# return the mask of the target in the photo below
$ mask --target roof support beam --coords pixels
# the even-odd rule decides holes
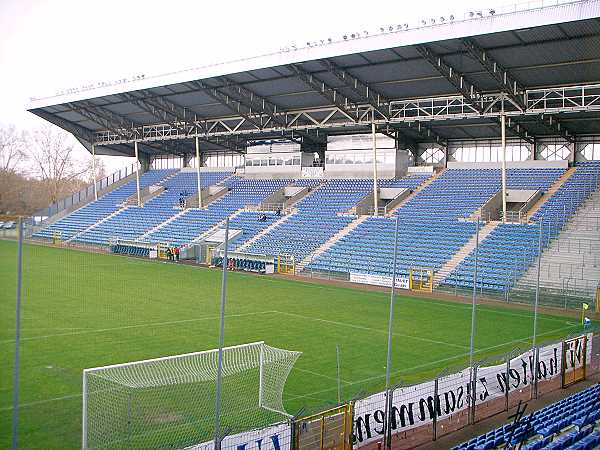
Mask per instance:
[[[471,103],[473,107],[481,113],[483,110],[478,103],[480,95],[478,91],[473,84],[468,81],[463,74],[449,65],[438,55],[424,45],[416,45],[415,48],[422,56],[427,61],[449,82],[455,87],[460,94]]]
[[[257,114],[266,118],[266,121],[261,122],[261,129],[271,124],[286,130],[288,126],[285,115],[279,114],[280,110],[279,106],[259,95],[255,92],[239,84],[232,81],[226,77],[218,77],[217,79],[222,83],[222,87],[214,88],[213,89],[225,95],[229,95],[234,98],[238,102],[240,107],[246,108],[247,114],[250,117]],[[296,130],[291,132],[291,137],[287,138],[293,141],[297,141],[293,134],[296,134],[305,140],[315,143],[322,141],[306,132]]]
[[[319,61],[329,72],[335,76],[337,80],[343,83],[345,87],[349,88],[358,98],[358,103],[366,103],[370,105],[384,118],[389,119],[389,115],[385,108],[381,107],[390,102],[382,94],[369,86],[363,81],[356,77],[337,65],[332,61],[328,59],[324,59]]]
[[[494,79],[501,89],[506,95],[519,109],[526,110],[526,98],[525,94],[526,90],[513,75],[492,57],[472,39],[468,38],[461,39],[465,47],[473,58],[479,62],[482,66]],[[542,115],[537,117],[537,122],[569,142],[574,142],[574,138],[564,126],[560,122],[558,118],[551,116],[546,116]]]
[[[95,123],[104,129],[124,138],[128,139],[134,137],[136,133],[135,132],[134,123],[127,124],[123,118],[103,108],[89,103],[89,102],[84,101],[77,103],[68,103],[69,107],[89,120]]]
[[[202,81],[198,80],[187,83],[203,90],[202,91],[234,113],[239,115],[258,129],[262,129],[268,124],[263,120],[265,119],[264,115],[260,111],[254,110],[249,102],[242,101],[236,96],[234,97],[220,88],[212,87]],[[273,117],[267,114],[267,120],[269,120]]]
[[[195,116],[192,123],[186,121],[185,109],[180,106],[161,98],[146,98],[142,100],[128,93],[118,95],[120,95],[138,106],[159,120],[166,120],[170,119],[173,125],[180,129],[183,127],[187,129],[196,125],[201,129],[205,128],[199,125],[201,121]],[[229,137],[220,136],[210,137],[202,137],[201,135],[200,139],[211,144],[218,145],[233,151],[238,152],[246,146],[235,136]],[[190,114],[187,114],[188,119]]]
[[[511,100],[522,110],[526,109],[524,92],[526,91],[511,74],[501,65],[496,61],[482,48],[472,39],[466,38],[462,40],[465,47],[473,58],[479,62],[490,75],[494,78],[498,85],[507,96]]]
[[[302,81],[314,91],[316,92],[332,104],[336,106],[340,112],[352,121],[356,122],[360,121],[357,114],[357,104],[346,96],[341,93],[334,87],[317,78],[312,74],[303,69],[299,64],[290,64],[285,67],[291,71]]]
[[[438,55],[424,45],[418,45],[414,47],[423,57],[427,61],[445,78],[452,84],[470,105],[474,109],[480,114],[484,114],[485,110],[479,100],[485,95],[459,71],[445,62],[440,55]],[[515,135],[528,142],[533,143],[533,137],[529,135],[524,128],[513,120],[506,120],[506,128]],[[500,126],[500,117],[493,117],[492,119],[495,124]]]
[[[32,111],[36,115],[61,128],[69,132],[79,139],[83,140],[87,142],[91,145],[95,139],[95,133],[88,129],[76,124],[56,116],[41,109],[37,109]]]
[[[120,93],[119,96],[136,105],[160,120],[171,124],[177,128],[184,130],[187,132],[194,127],[204,128],[196,116],[185,108],[177,104],[162,97],[157,96],[153,97],[148,96],[141,98],[137,95],[132,93]]]
[[[389,121],[389,114],[387,109],[381,106],[389,104],[389,100],[382,94],[371,88],[363,81],[345,71],[330,60],[324,60],[320,62],[340,81],[343,82],[345,86],[350,88],[360,99],[360,103],[368,103],[373,109],[373,116],[379,115],[381,120]],[[292,64],[287,67],[291,70],[306,84],[341,110],[347,110],[351,115],[356,107],[356,103],[352,101],[347,97],[342,94],[335,88],[316,78],[310,73],[301,68],[299,64]],[[431,126],[424,124],[419,124],[418,129],[418,133],[425,138],[434,140],[442,146],[447,146],[447,141],[432,130]],[[400,127],[396,127],[398,134],[407,145],[412,145],[416,147],[417,143],[403,133]],[[351,117],[352,120],[357,120]]]

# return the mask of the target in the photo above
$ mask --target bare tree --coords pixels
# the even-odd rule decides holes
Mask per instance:
[[[20,164],[26,160],[25,143],[25,133],[17,131],[14,125],[3,127],[0,128],[0,173],[4,174],[16,172]]]
[[[81,187],[81,178],[90,173],[91,160],[85,161],[77,157],[75,147],[69,142],[69,134],[49,125],[34,131],[29,135],[27,153],[31,163],[29,167],[32,175],[41,181],[47,190],[50,203],[55,202],[62,197],[71,193]]]

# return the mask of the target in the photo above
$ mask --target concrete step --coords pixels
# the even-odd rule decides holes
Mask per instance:
[[[281,217],[282,218],[274,222],[266,228],[252,238],[240,247],[237,251],[243,251],[251,246],[255,242],[282,224],[297,213],[297,209],[292,208],[292,212]],[[312,195],[324,186],[326,185],[323,183],[314,188],[308,193],[304,196],[303,196],[301,200],[305,199]]]
[[[191,208],[187,209],[182,209],[180,210],[175,214],[166,220],[157,225],[135,239],[137,241],[141,241],[149,235],[158,230],[162,228],[166,225],[175,220],[179,217],[186,213],[186,211],[193,209],[198,209],[196,208]]]
[[[430,177],[423,182],[416,188],[412,192],[412,193],[405,198],[395,207],[386,214],[389,216],[393,216],[397,210],[401,208],[413,198],[419,194],[423,190],[432,183],[444,173],[446,169],[442,167],[442,169],[436,172]]]
[[[204,237],[208,236],[216,231],[220,228],[225,226],[227,218],[225,218],[216,224],[208,230],[202,233],[191,241],[191,242],[185,245],[186,248],[191,246],[201,241]],[[240,208],[227,217],[230,219],[230,220],[234,218],[246,209]]]
[[[80,236],[86,232],[91,230],[115,216],[119,214],[129,208],[131,206],[123,206],[118,209],[109,215],[89,226],[83,230],[75,234],[64,243],[69,243],[73,241]]]
[[[475,249],[477,243],[477,235],[475,234],[454,254],[450,260],[446,262],[434,276],[434,287],[438,286],[442,281]],[[487,238],[492,231],[497,227],[500,222],[498,221],[488,221],[479,231],[479,241],[480,243]]]
[[[574,174],[576,169],[575,167],[571,167],[564,172],[549,188],[542,196],[527,212],[527,219],[529,220],[556,191]]]
[[[249,240],[245,242],[242,246],[241,246],[235,251],[242,252],[248,248],[255,242],[257,241],[265,235],[269,233],[274,229],[284,223],[297,213],[297,210],[295,210],[289,214],[284,215],[278,220],[272,223],[267,227],[258,233]]]
[[[296,268],[298,272],[302,271],[306,266],[324,252],[330,248],[343,237],[347,235],[359,225],[372,216],[364,215],[359,216],[345,227],[336,233],[317,249],[308,255],[298,264]]]

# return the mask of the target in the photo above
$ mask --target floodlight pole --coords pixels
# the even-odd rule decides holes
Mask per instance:
[[[91,149],[92,147],[92,161],[93,181],[94,199],[98,201],[98,196],[96,182],[97,175],[96,172],[96,159],[95,148],[95,144],[92,144]]]
[[[224,340],[224,322],[225,306],[227,283],[227,269],[228,249],[229,227],[229,217],[227,217],[225,224],[225,231],[224,250],[222,268],[222,284],[220,310],[220,328],[219,337],[218,360],[216,386],[215,411],[215,423],[214,446],[214,450],[221,450],[221,426],[220,422],[221,404],[223,352]]]
[[[340,361],[341,357],[340,352],[340,348],[339,344],[337,345],[336,346],[336,357],[337,379],[337,396],[338,404],[341,404],[341,363]]]
[[[534,387],[533,390],[534,398],[537,398],[537,378],[538,352],[536,351],[537,339],[538,315],[539,298],[540,288],[540,281],[542,248],[543,220],[543,215],[539,221],[538,246],[538,257],[537,266],[536,283],[534,307],[533,335],[532,338],[532,351],[534,354],[533,383]]]
[[[507,215],[507,201],[506,194],[507,196],[506,188],[507,190],[506,169],[506,121],[505,115],[506,114],[502,113],[501,118],[501,135],[502,157],[501,173],[502,185],[502,204],[503,218],[502,220],[505,224]]]
[[[139,158],[138,145],[138,141],[134,141],[134,147],[136,162],[137,167],[136,174],[136,180],[137,200],[137,204],[139,208],[141,205],[140,184],[140,178],[139,173],[140,167]]]
[[[203,207],[202,202],[201,190],[200,167],[200,153],[199,138],[197,135],[195,138],[196,161],[197,180],[198,198],[198,207],[201,208]]]
[[[373,119],[371,125],[372,139],[373,161],[373,186],[374,216],[378,216],[378,185],[377,178],[378,180],[377,165],[377,154],[376,131],[376,126],[374,120],[374,110],[373,113]]]
[[[392,404],[392,399],[390,394],[392,355],[392,347],[393,325],[394,316],[395,294],[396,275],[397,263],[397,253],[400,216],[396,216],[393,257],[393,267],[391,288],[389,314],[386,369],[386,424],[384,429],[386,438],[386,448],[391,448],[391,431],[389,428],[389,421]]]
[[[21,308],[22,286],[22,263],[23,241],[23,220],[19,216],[17,225],[18,233],[17,266],[16,306],[15,329],[15,345],[14,368],[13,393],[12,436],[12,450],[17,450],[18,434],[19,406],[20,376],[20,345],[21,335],[20,328]]]

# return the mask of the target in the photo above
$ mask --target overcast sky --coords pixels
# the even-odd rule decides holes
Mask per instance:
[[[484,2],[480,0],[360,1],[348,0],[256,1],[147,0],[0,0],[0,123],[26,128],[40,126],[43,121],[24,110],[29,98],[51,95],[61,89],[141,74],[158,74],[275,51],[286,45],[331,37],[338,37],[347,32],[377,29],[382,26],[408,22],[416,25],[421,20],[452,14],[458,17],[475,8],[494,7],[518,2],[502,0]],[[108,168],[123,166],[127,162],[113,159]]]

